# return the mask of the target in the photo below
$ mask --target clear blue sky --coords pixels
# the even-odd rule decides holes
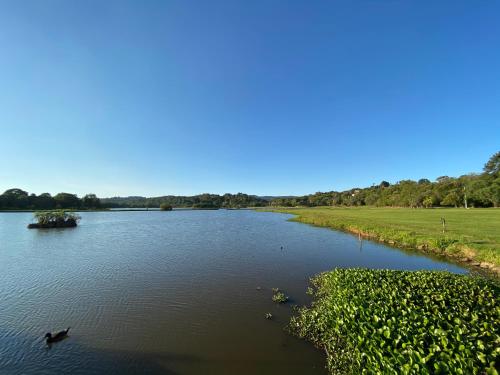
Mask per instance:
[[[35,193],[67,191],[82,194],[93,192],[101,196],[243,192],[262,195],[302,194],[367,186],[385,180],[418,179],[480,171],[489,156],[500,149],[500,1],[412,1],[406,0],[284,1],[263,0],[241,1],[128,1],[4,0],[0,4],[0,191],[16,186]]]

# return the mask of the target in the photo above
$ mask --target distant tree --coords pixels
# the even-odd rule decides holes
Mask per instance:
[[[491,157],[486,164],[485,164],[483,169],[485,173],[492,175],[500,175],[500,151],[491,156]]]
[[[431,183],[429,179],[423,178],[422,178],[418,180],[418,184],[420,185],[425,184],[429,184]]]
[[[53,197],[56,205],[56,208],[64,209],[65,208],[71,208],[76,209],[80,207],[80,201],[78,197],[74,194],[66,193],[59,193]]]
[[[380,181],[379,187],[384,188],[386,188],[390,186],[390,183],[386,181],[382,181],[381,183]]]
[[[29,205],[30,201],[29,196],[27,192],[18,188],[14,188],[6,190],[3,194],[3,200],[2,198],[3,203],[6,208],[17,209],[27,209]]]
[[[162,203],[160,206],[160,209],[163,211],[171,211],[173,209],[172,206],[166,203]]]
[[[450,178],[449,176],[440,176],[436,178],[436,180],[438,183],[442,183],[446,182],[451,179]]]
[[[99,198],[94,194],[86,194],[82,199],[82,205],[84,208],[91,209],[97,209],[101,208],[101,203]]]
[[[28,196],[28,192],[18,188],[11,188],[13,189],[9,189],[4,192],[3,195],[18,196],[16,197],[21,196],[26,197]]]
[[[437,204],[436,200],[434,196],[428,196],[424,198],[422,203],[425,208],[429,208],[432,207],[436,204]]]
[[[441,202],[440,204],[443,206],[453,206],[457,207],[460,205],[461,205],[462,200],[458,193],[454,191],[453,191],[449,193],[445,196],[445,197]]]
[[[51,195],[52,194],[46,193],[41,193],[36,199],[36,209],[49,210],[55,208],[55,201]]]
[[[478,190],[476,194],[480,200],[484,202],[483,206],[489,206],[500,207],[500,176],[484,185],[484,187]]]

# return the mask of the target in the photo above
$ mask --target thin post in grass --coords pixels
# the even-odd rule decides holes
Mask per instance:
[[[446,227],[446,221],[444,217],[441,217],[442,228],[442,232],[445,233]]]

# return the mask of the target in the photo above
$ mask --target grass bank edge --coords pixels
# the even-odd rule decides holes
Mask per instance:
[[[341,217],[333,217],[326,221],[322,218],[310,214],[311,211],[325,209],[324,207],[312,208],[275,208],[259,209],[259,211],[284,213],[296,215],[289,220],[307,224],[339,230],[353,234],[372,240],[403,248],[417,250],[426,253],[434,254],[445,257],[465,265],[481,268],[490,271],[498,277],[500,276],[500,252],[494,249],[490,251],[476,247],[472,244],[466,242],[461,238],[457,236],[441,235],[437,235],[430,233],[426,233],[424,237],[415,235],[414,231],[400,229],[396,230],[375,222],[371,222],[369,226],[361,223],[355,223],[343,221]],[[338,210],[351,210],[354,208],[338,208]]]

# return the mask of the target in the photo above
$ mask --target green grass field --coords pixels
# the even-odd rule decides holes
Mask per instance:
[[[297,215],[293,220],[314,225],[327,227],[356,233],[399,246],[431,251],[446,256],[474,262],[488,262],[500,268],[500,209],[436,209],[385,208],[367,207],[351,207],[347,208],[333,207],[318,207],[316,208],[287,208],[273,209],[272,211],[289,213]],[[440,218],[446,219],[446,230],[444,234]]]

